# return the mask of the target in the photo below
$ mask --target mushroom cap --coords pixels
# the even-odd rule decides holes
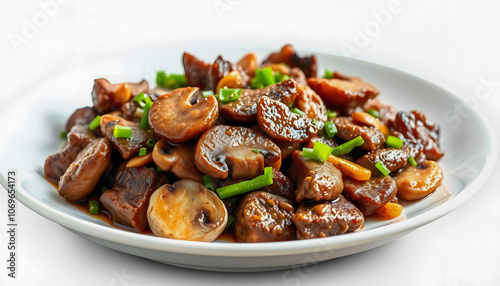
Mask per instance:
[[[199,136],[210,127],[214,125],[218,115],[218,104],[215,96],[209,96],[196,102],[196,95],[199,89],[195,87],[187,87],[185,88],[179,88],[158,97],[151,107],[149,114],[149,124],[154,134],[161,138],[174,143],[180,143]]]
[[[264,134],[249,128],[236,126],[216,125],[204,133],[198,140],[195,150],[195,163],[200,171],[213,177],[220,178],[226,178],[230,172],[233,179],[252,178],[263,171],[265,166],[270,166],[279,171],[281,164],[281,152],[277,145]]]
[[[147,212],[148,222],[151,229],[156,236],[178,239],[200,241],[213,241],[223,232],[227,223],[228,217],[227,211],[223,203],[216,194],[205,188],[202,184],[192,180],[187,179],[183,179],[171,185],[167,184],[158,188],[151,196]]]

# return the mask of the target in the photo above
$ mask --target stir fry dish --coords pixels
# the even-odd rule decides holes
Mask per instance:
[[[261,62],[255,53],[247,53],[236,64],[220,56],[212,63],[208,63],[186,52],[182,55],[184,74],[169,74],[159,70],[154,89],[144,80],[137,83],[111,83],[102,77],[94,81],[91,95],[93,106],[77,109],[69,118],[62,136],[68,142],[62,150],[46,159],[44,169],[46,179],[55,185],[60,196],[70,203],[86,205],[89,214],[109,217],[115,225],[168,238],[198,241],[213,241],[225,234],[233,236],[237,242],[265,242],[328,237],[361,230],[368,215],[390,220],[400,216],[403,210],[400,200],[411,201],[419,200],[434,192],[441,184],[444,175],[437,162],[444,154],[439,142],[440,126],[420,110],[402,111],[379,100],[380,92],[376,86],[358,77],[327,69],[323,75],[319,75],[316,56],[300,56],[290,44],[271,54]]]

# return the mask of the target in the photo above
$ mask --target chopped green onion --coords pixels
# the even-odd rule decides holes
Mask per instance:
[[[325,72],[323,78],[328,79],[329,79],[333,78],[334,74],[333,72],[327,69],[325,69]]]
[[[119,125],[115,125],[114,127],[113,134],[115,138],[131,138],[132,132],[132,128],[130,127],[123,126]]]
[[[146,143],[147,144],[145,144],[147,148],[153,148],[156,143],[156,141],[150,138],[149,138]]]
[[[152,105],[152,101],[148,95],[144,93],[140,93],[140,94],[135,97],[134,96],[134,101],[136,101],[143,110],[147,104],[148,105],[150,102]]]
[[[259,149],[252,149],[252,151],[258,154],[260,151]]]
[[[98,127],[100,126],[100,121],[101,117],[102,116],[98,115],[90,122],[88,127],[90,131],[92,131]]]
[[[241,89],[224,88],[219,90],[218,99],[222,102],[230,102],[235,101],[239,99],[241,95],[242,89]]]
[[[146,130],[147,130],[150,128],[148,118],[149,120],[149,112],[153,104],[153,102],[151,101],[147,103],[143,109],[143,112],[140,123],[139,125],[141,129]]]
[[[417,165],[417,163],[414,157],[412,156],[411,155],[408,159],[408,161],[412,166],[416,167]]]
[[[156,83],[159,87],[160,86],[171,89],[174,89],[186,86],[187,84],[187,80],[185,75],[181,74],[172,74],[168,75],[163,71],[159,71],[157,72]]]
[[[303,111],[296,107],[294,107],[291,111],[291,112],[301,115],[305,115],[305,111],[304,113]]]
[[[143,156],[147,154],[147,148],[143,147],[141,149],[140,147],[139,154],[137,155],[142,156]]]
[[[318,126],[316,125],[318,125],[318,121],[317,118],[314,118],[313,121],[314,125]]]
[[[254,77],[251,81],[251,85],[253,89],[261,89],[265,87],[264,84],[260,78]]]
[[[255,77],[259,78],[261,80],[265,87],[271,85],[276,84],[275,79],[272,68],[270,67],[265,67],[267,68],[260,69],[256,69],[255,72]]]
[[[65,131],[61,131],[60,133],[60,137],[63,139],[66,139],[68,134],[69,133]]]
[[[215,189],[221,199],[253,191],[272,184],[273,182],[273,178],[272,167],[266,167],[264,170],[264,174],[256,177],[254,179],[240,182],[235,184],[230,185]]]
[[[281,82],[291,78],[291,76],[284,74],[286,75],[282,75],[280,80],[277,82]]]
[[[359,136],[355,138],[340,145],[332,149],[332,155],[336,156],[340,156],[346,154],[350,152],[356,147],[360,146],[365,143],[361,136]]]
[[[89,213],[93,215],[98,215],[99,213],[99,205],[97,200],[90,200],[89,203]]]
[[[327,110],[327,117],[330,118],[336,118],[338,114],[337,113],[336,111]]]
[[[211,176],[209,175],[204,175],[203,178],[205,187],[213,192],[214,192],[214,188],[212,182]]]
[[[102,195],[105,191],[109,190],[109,188],[105,186],[102,186],[101,193]]]
[[[324,125],[324,129],[326,133],[329,138],[333,138],[338,132],[338,130],[335,124],[331,121],[326,121]]]
[[[390,171],[381,161],[377,161],[375,164],[375,167],[385,176],[387,176],[390,172]]]
[[[402,148],[403,144],[403,140],[397,137],[390,135],[389,135],[386,140],[386,143],[387,147],[391,148],[395,148],[398,149]]]
[[[312,149],[310,148],[303,148],[302,152],[302,156],[306,158],[314,159],[323,162],[327,160],[333,148],[325,144],[318,141],[315,141]]]
[[[232,215],[228,215],[228,219],[225,229],[227,230],[231,225],[234,221],[235,219]]]
[[[289,105],[289,109],[293,109],[295,107],[294,102],[291,102]]]
[[[372,108],[370,109],[367,111],[365,111],[371,115],[376,118],[380,118],[381,116],[379,112],[380,111],[375,110],[377,109]]]
[[[203,98],[207,97],[211,95],[214,95],[214,92],[211,90],[205,90],[207,91],[202,91],[202,96]]]
[[[164,170],[157,166],[155,167],[157,167],[157,171],[161,172],[165,171]]]
[[[313,149],[312,148],[308,148],[304,147],[302,150],[302,156],[305,158],[313,159],[315,160],[322,161],[320,157],[316,154],[315,154]]]

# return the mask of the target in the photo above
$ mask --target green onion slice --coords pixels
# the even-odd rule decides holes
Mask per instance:
[[[115,138],[131,138],[132,132],[132,128],[130,127],[123,126],[119,125],[115,125],[114,127],[113,134]]]
[[[203,98],[207,97],[211,95],[214,95],[214,92],[211,90],[205,90],[207,91],[202,91],[202,96]]]
[[[226,230],[229,229],[229,228],[234,221],[235,220],[234,216],[230,215],[228,215],[228,220],[225,228]]]
[[[385,176],[387,176],[390,172],[390,171],[381,161],[377,161],[375,164],[375,167]]]
[[[152,106],[153,102],[151,101],[147,103],[143,109],[143,113],[141,118],[140,125],[139,123],[140,128],[144,130],[148,130],[150,128],[148,119],[149,117],[149,112]]]
[[[89,203],[89,213],[93,215],[98,215],[99,213],[99,205],[97,200],[90,200]]]
[[[324,74],[323,78],[328,79],[329,79],[333,78],[334,74],[333,72],[327,69],[326,68]]]
[[[256,69],[255,72],[256,77],[260,79],[264,85],[265,87],[276,83],[272,68],[270,67],[265,67],[267,68],[260,69]]]
[[[150,138],[149,138],[146,143],[147,144],[145,144],[147,148],[153,148],[156,143],[156,141]]]
[[[152,101],[148,95],[144,93],[140,93],[140,94],[135,97],[134,96],[134,101],[136,101],[143,110],[150,102],[152,105]]]
[[[213,192],[214,192],[214,188],[212,182],[211,176],[209,175],[204,175],[203,178],[205,187]]]
[[[235,101],[239,99],[241,95],[242,89],[241,89],[224,88],[219,90],[218,99],[222,102],[230,102]]]
[[[330,155],[333,148],[325,144],[318,141],[315,141],[312,149],[310,148],[303,148],[302,152],[302,156],[306,158],[308,158],[318,160],[322,162],[326,161]]]
[[[335,124],[331,121],[326,121],[324,125],[324,129],[326,133],[329,138],[333,138],[338,132],[338,130]]]
[[[65,139],[67,138],[68,132],[65,131],[61,131],[60,134],[60,138]]]
[[[252,149],[253,152],[259,154],[260,152],[260,150],[258,149]]]
[[[174,89],[182,87],[187,86],[187,79],[185,75],[181,74],[172,74],[168,75],[163,71],[159,71],[157,72],[156,83],[159,87],[160,86],[171,89]]]
[[[327,110],[327,117],[330,118],[336,118],[338,114],[337,113],[336,111]]]
[[[340,145],[332,149],[332,155],[337,156],[345,155],[346,154],[350,152],[356,147],[360,146],[365,143],[361,136],[359,136],[355,138]]]
[[[377,109],[372,108],[370,109],[367,111],[365,111],[371,115],[376,118],[380,118],[381,116],[379,112],[380,111],[375,110]]]
[[[109,190],[109,188],[105,186],[102,186],[101,193],[102,195],[105,191]]]
[[[258,176],[251,180],[244,181],[234,184],[215,189],[221,199],[245,193],[259,189],[272,184],[273,182],[273,178],[272,167],[265,167],[263,175]]]
[[[102,116],[98,115],[90,122],[88,127],[90,131],[92,131],[96,129],[96,128],[100,126],[100,121],[101,117]]]
[[[296,107],[294,107],[291,111],[294,113],[301,115],[305,115],[305,112]]]
[[[141,148],[140,148],[138,156],[143,156],[147,154],[147,148],[143,147]]]
[[[403,144],[403,140],[397,137],[390,135],[389,135],[386,140],[386,146],[390,148],[394,148],[398,149],[402,148]]]
[[[411,155],[408,159],[408,161],[412,166],[416,167],[417,165],[417,163],[414,157],[412,156]]]

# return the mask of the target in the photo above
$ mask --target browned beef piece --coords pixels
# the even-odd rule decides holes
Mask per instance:
[[[282,47],[281,51],[270,54],[263,62],[263,64],[270,63],[284,63],[293,68],[294,67],[300,68],[304,73],[306,77],[316,77],[317,71],[317,66],[316,59],[314,55],[307,57],[299,57],[292,46],[289,44]]]
[[[322,163],[316,160],[304,158],[301,151],[295,151],[292,156],[292,162],[289,171],[289,176],[294,181],[296,186],[295,195],[295,200],[299,203],[306,199],[317,201],[322,200],[335,200],[341,193],[343,188],[342,175],[340,171],[336,168],[330,162],[326,161]]]
[[[66,132],[70,132],[72,127],[75,125],[79,124],[88,125],[98,114],[98,112],[92,107],[82,107],[84,108],[77,109],[70,117],[67,122],[66,127]]]
[[[296,228],[297,239],[308,239],[325,237],[337,235],[358,230],[364,224],[364,217],[360,210],[341,195],[336,200],[330,201],[306,202],[301,203],[293,217],[293,222]]]
[[[388,148],[380,149],[369,152],[356,160],[355,163],[356,163],[366,168],[371,170],[373,175],[381,176],[382,174],[375,166],[375,162],[380,161],[392,172],[405,166],[407,163],[409,157],[418,154],[418,149],[411,147],[407,147],[402,149]]]
[[[139,152],[140,148],[145,147],[146,142],[150,139],[154,139],[154,135],[150,132],[148,132],[140,128],[139,123],[134,122],[123,119],[123,118],[108,114],[101,116],[101,131],[104,137],[111,141],[112,146],[122,155],[123,159],[128,159],[135,155]],[[119,125],[132,128],[131,138],[116,138],[113,133],[115,125]]]
[[[385,136],[377,128],[368,126],[360,126],[354,123],[346,117],[338,117],[333,120],[338,130],[337,136],[347,141],[351,140],[359,136],[363,137],[364,144],[359,147],[366,150],[373,150],[378,149],[381,145],[385,143]]]
[[[103,205],[109,212],[113,221],[136,229],[142,232],[147,226],[147,210],[151,194],[160,186],[167,183],[166,177],[154,168],[145,166],[134,168],[127,168],[124,162],[118,169],[116,173],[114,185],[112,189],[106,191],[101,195],[100,200]]]
[[[115,93],[123,84],[112,84],[107,80],[103,78],[95,80],[92,92],[92,96],[94,107],[100,114],[104,114],[113,111],[117,111],[121,110],[122,105],[126,103],[130,98],[123,98]],[[130,96],[132,97],[136,96],[142,92],[147,93],[149,92],[149,83],[145,80],[140,81],[142,82],[136,83],[127,83],[130,89]]]
[[[259,242],[282,241],[293,239],[294,229],[292,219],[294,212],[294,208],[291,201],[279,196],[266,192],[260,191],[256,191],[245,196],[240,203],[235,213],[234,232],[238,242]]]
[[[65,172],[70,165],[76,158],[79,152],[83,150],[89,142],[96,138],[94,134],[88,130],[88,125],[84,124],[75,124],[71,129],[67,136],[68,140],[68,145],[66,145],[64,149],[57,153],[48,157],[45,162],[44,169],[44,174],[47,180],[55,184],[59,183],[60,178]]]
[[[344,189],[342,194],[349,200],[355,204],[362,212],[366,216],[373,214],[378,209],[394,199],[397,191],[395,180],[389,176],[384,177],[373,177],[367,181],[359,181],[348,177],[344,177]]]
[[[265,187],[262,190],[285,198],[291,201],[293,201],[295,196],[294,191],[295,191],[293,181],[279,171],[274,170],[273,173],[273,184]]]

